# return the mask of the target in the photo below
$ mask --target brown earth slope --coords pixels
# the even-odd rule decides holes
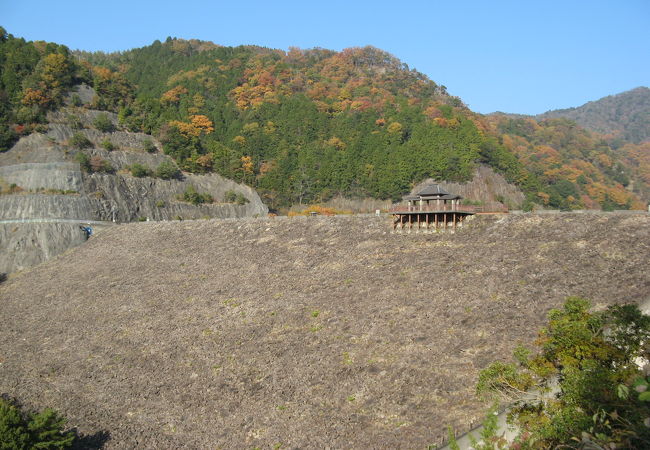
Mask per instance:
[[[582,295],[601,306],[615,302],[643,302],[650,296],[650,282],[646,268],[650,251],[650,215],[604,213],[568,214],[477,217],[456,234],[390,234],[387,217],[288,218],[129,224],[112,227],[84,244],[39,266],[11,276],[0,288],[0,392],[15,396],[30,407],[54,406],[84,433],[108,432],[107,448],[270,448],[279,443],[285,448],[420,448],[440,442],[448,424],[462,431],[483,415],[484,405],[474,399],[473,391],[478,371],[494,359],[508,359],[516,343],[533,341],[550,308],[560,306],[567,295]]]

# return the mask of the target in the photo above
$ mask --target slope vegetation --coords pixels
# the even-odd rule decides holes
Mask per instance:
[[[615,95],[605,97],[595,101],[589,102],[579,107],[573,108],[549,111],[536,117],[541,119],[550,118],[569,118],[585,128],[603,134],[611,134],[624,139],[633,143],[638,143],[650,140],[650,89],[646,87],[640,87]]]
[[[92,85],[97,95],[84,98],[85,90],[72,99],[77,103],[88,102],[92,108],[118,113],[121,126],[156,136],[183,171],[198,173],[213,172],[255,188],[270,208],[283,210],[291,205],[326,202],[335,197],[397,199],[427,177],[450,182],[469,181],[479,163],[488,164],[525,192],[527,209],[536,204],[563,209],[644,209],[638,197],[647,193],[645,150],[630,149],[621,156],[611,150],[626,143],[609,141],[581,130],[566,133],[575,123],[557,119],[531,127],[522,122],[496,122],[469,110],[460,99],[449,94],[445,88],[384,51],[371,47],[351,48],[338,52],[322,49],[284,51],[253,46],[223,47],[205,42],[169,38],[145,47],[114,54],[71,52],[62,45],[24,42],[0,29],[0,97],[9,100],[0,104],[0,152],[18,137],[42,128],[47,112],[63,106],[66,92],[82,83]]]
[[[0,392],[13,395],[33,407],[55,406],[87,435],[103,431],[111,435],[106,448],[158,447],[223,448],[267,447],[312,448],[422,448],[442,441],[448,424],[463,431],[481,417],[484,406],[474,399],[473,388],[478,371],[494,359],[506,359],[517,343],[532,341],[549,308],[559,306],[567,295],[583,295],[599,305],[648,299],[647,257],[650,252],[650,219],[647,214],[604,213],[546,215],[480,216],[456,234],[390,234],[388,218],[371,216],[134,223],[109,228],[89,242],[39,266],[14,275],[0,286],[0,356]]]

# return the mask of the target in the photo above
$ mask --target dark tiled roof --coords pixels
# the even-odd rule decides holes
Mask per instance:
[[[451,200],[458,199],[462,199],[463,197],[457,194],[448,194],[441,197],[440,198],[444,200]]]
[[[449,193],[440,187],[440,185],[436,184],[431,184],[426,186],[420,191],[415,195],[422,196],[431,196],[450,195]]]

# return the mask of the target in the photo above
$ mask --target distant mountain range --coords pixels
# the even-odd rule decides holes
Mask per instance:
[[[640,87],[615,95],[605,97],[598,100],[589,102],[581,106],[573,108],[553,110],[536,116],[538,120],[550,118],[566,118],[574,121],[583,127],[593,131],[636,143],[650,140],[650,89],[646,87]]]

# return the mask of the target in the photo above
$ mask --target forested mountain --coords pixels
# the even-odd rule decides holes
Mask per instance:
[[[650,140],[650,89],[646,87],[640,87],[615,95],[605,97],[595,101],[589,102],[579,107],[549,111],[536,117],[540,119],[553,118],[566,118],[574,121],[585,128],[600,133],[610,135],[615,138],[633,143],[638,143]]]
[[[336,195],[399,199],[414,183],[429,178],[459,182],[470,179],[477,164],[488,164],[519,185],[528,197],[524,207],[534,204],[566,209],[590,207],[618,208],[643,207],[637,196],[627,189],[631,177],[639,177],[638,168],[612,151],[611,144],[601,136],[585,131],[566,119],[536,120],[477,115],[442,87],[387,53],[373,47],[353,48],[338,52],[322,49],[284,51],[252,46],[223,47],[207,42],[169,38],[140,49],[111,54],[77,52],[74,56],[63,46],[20,40],[4,33],[0,47],[1,93],[8,101],[2,115],[2,147],[6,150],[17,135],[37,130],[46,110],[58,107],[65,89],[80,81],[92,85],[98,94],[92,107],[118,112],[122,127],[155,135],[184,170],[197,173],[214,172],[255,187],[271,208],[324,201]]]

